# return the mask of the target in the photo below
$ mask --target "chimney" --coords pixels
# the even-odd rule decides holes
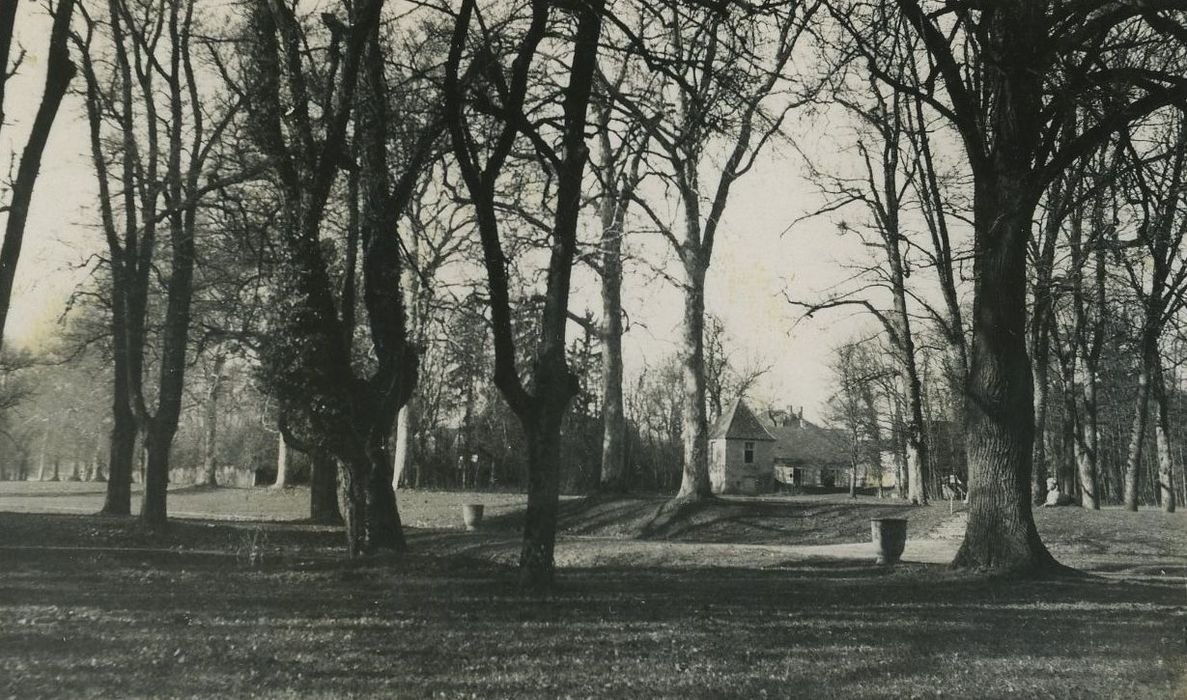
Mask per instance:
[[[796,415],[798,426],[803,429],[804,426],[803,411],[803,405],[797,411]]]

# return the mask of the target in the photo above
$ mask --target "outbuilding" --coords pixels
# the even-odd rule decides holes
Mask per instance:
[[[738,494],[753,495],[771,491],[773,486],[772,447],[776,440],[741,398],[733,402],[714,423],[709,434],[709,472],[712,491],[719,494]]]

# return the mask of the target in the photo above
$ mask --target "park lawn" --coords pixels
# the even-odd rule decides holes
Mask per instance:
[[[1075,553],[1088,568],[1101,561],[1108,576],[1044,582],[995,581],[922,564],[883,569],[863,561],[783,558],[759,567],[715,545],[705,545],[705,561],[673,567],[649,553],[672,545],[660,540],[635,546],[634,565],[562,568],[560,589],[550,597],[525,596],[516,586],[513,533],[495,529],[476,534],[444,529],[409,531],[413,553],[401,560],[381,558],[359,565],[343,561],[340,532],[301,523],[176,521],[164,535],[143,534],[133,520],[57,514],[0,513],[0,697],[425,697],[939,697],[1183,697],[1186,692],[1187,597],[1183,593],[1184,515],[1067,509],[1039,511],[1038,524],[1055,552]],[[1171,571],[1134,576],[1107,565],[1115,557],[1135,558]],[[569,538],[565,547],[614,547],[613,540]]]
[[[773,545],[792,544],[838,544],[866,540],[869,535],[869,518],[898,517],[909,519],[909,538],[924,537],[949,515],[946,503],[917,509],[897,500],[862,496],[854,501],[843,494],[807,496],[720,497],[672,509],[664,496],[598,496],[561,498],[560,531],[564,535],[684,542],[737,543]],[[308,517],[308,489],[304,488],[216,488],[178,485],[169,491],[169,511],[174,517],[283,521],[297,521]],[[414,528],[453,528],[461,526],[460,507],[463,503],[483,503],[487,526],[516,533],[521,529],[526,495],[506,492],[468,492],[400,489],[397,496],[403,523]],[[94,513],[102,507],[105,484],[81,482],[0,482],[0,511]],[[139,508],[140,486],[133,488],[133,512]]]

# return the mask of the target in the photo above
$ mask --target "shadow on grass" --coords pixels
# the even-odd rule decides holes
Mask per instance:
[[[885,568],[854,560],[797,560],[766,569],[730,567],[695,569],[614,566],[563,570],[559,589],[547,597],[521,594],[514,567],[488,561],[492,550],[517,551],[518,540],[493,531],[468,535],[443,531],[413,533],[414,554],[355,563],[304,557],[326,552],[316,531],[268,523],[304,546],[298,552],[253,563],[240,557],[51,551],[14,558],[0,551],[0,667],[7,669],[0,690],[23,698],[52,690],[58,696],[241,696],[266,688],[276,695],[550,697],[566,695],[640,697],[876,697],[914,695],[1101,695],[1170,696],[1182,667],[1182,580],[1127,583],[1088,578],[1040,582],[990,580],[922,564]],[[64,531],[77,536],[106,523],[120,533],[118,521],[2,514],[3,532]],[[188,523],[169,534],[179,541],[206,536],[212,526],[228,544],[247,530],[241,523]]]
[[[922,537],[949,516],[945,508],[919,508],[900,503],[872,503],[868,501],[840,501],[817,499],[741,499],[709,498],[695,501],[677,502],[661,497],[624,497],[599,495],[565,501],[559,505],[559,530],[566,535],[711,543],[784,544],[830,544],[849,543],[869,539],[869,519],[883,517],[904,517],[909,519],[910,537]],[[488,519],[488,527],[503,531],[516,531],[522,528],[524,514],[522,508]]]

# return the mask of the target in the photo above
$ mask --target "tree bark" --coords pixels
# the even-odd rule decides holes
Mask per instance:
[[[163,529],[167,523],[167,491],[169,480],[169,458],[176,425],[165,422],[158,423],[154,421],[147,434],[145,448],[147,459],[140,516],[142,523],[150,529]]]
[[[603,326],[600,333],[602,349],[602,407],[603,431],[600,485],[604,491],[621,492],[626,490],[625,436],[626,428],[623,393],[623,356],[622,351],[623,315],[621,294],[622,280],[622,256],[623,216],[627,202],[621,201],[615,188],[605,193],[601,211],[602,235],[601,239],[602,251],[601,289]]]
[[[523,584],[532,589],[546,589],[552,585],[555,571],[553,552],[558,518],[560,439],[560,412],[540,411],[541,415],[525,425],[529,461],[528,506],[525,518],[523,543],[520,559]]]
[[[222,374],[225,363],[225,356],[220,353],[216,355],[210,376],[205,405],[203,444],[203,476],[202,483],[209,486],[217,486],[217,436],[219,401],[222,384]]]
[[[704,288],[706,267],[700,263],[698,250],[685,250],[684,308],[681,328],[682,426],[683,469],[681,485],[676,498],[680,500],[693,500],[711,496],[711,488],[708,472],[706,395],[704,369]]]
[[[1138,491],[1140,468],[1144,450],[1146,429],[1149,416],[1150,386],[1152,370],[1156,357],[1157,347],[1152,354],[1144,337],[1141,364],[1137,380],[1137,396],[1134,417],[1132,425],[1124,475],[1123,505],[1126,510],[1137,511],[1139,498]]]
[[[953,563],[959,567],[1032,574],[1058,567],[1042,542],[1036,530],[1031,509],[1030,479],[1034,431],[1033,382],[1025,344],[1026,300],[1026,249],[1034,209],[1019,175],[1000,171],[996,173],[980,173],[975,182],[974,222],[975,234],[973,340],[966,404],[966,428],[969,463],[969,517],[965,537]]]
[[[396,424],[394,458],[392,468],[392,489],[398,489],[402,480],[406,480],[406,476],[412,455],[412,440],[416,418],[416,400],[413,396],[401,408],[397,416]]]
[[[1097,482],[1099,439],[1098,412],[1096,400],[1096,384],[1095,373],[1085,369],[1084,375],[1079,383],[1081,410],[1078,417],[1075,449],[1081,506],[1099,511],[1100,503]]]
[[[310,487],[310,520],[316,523],[329,524],[341,524],[343,520],[338,501],[338,468],[332,456],[323,450],[315,450],[310,454],[311,464]]]
[[[382,549],[403,553],[407,549],[393,487],[393,477],[392,456],[382,441],[373,446],[368,456],[370,461],[367,485],[366,505],[367,531],[367,546],[370,551]]]
[[[278,431],[277,455],[276,464],[276,477],[273,486],[276,489],[284,489],[287,484],[287,480],[290,463],[290,458],[288,445],[282,432]]]
[[[1160,360],[1156,360],[1153,393],[1156,406],[1155,437],[1158,465],[1159,497],[1162,510],[1168,513],[1175,513],[1177,504],[1175,500],[1177,496],[1173,481],[1174,470],[1169,417],[1169,405],[1164,372]]]

